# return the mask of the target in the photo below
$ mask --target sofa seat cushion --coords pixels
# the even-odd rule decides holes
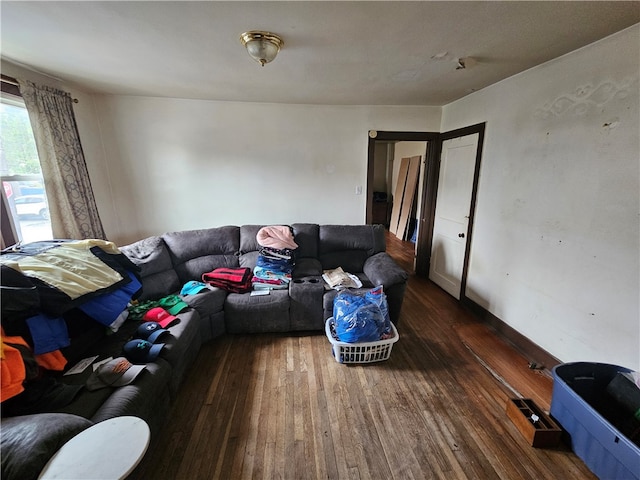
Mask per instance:
[[[166,399],[168,405],[169,395],[169,384],[172,374],[172,367],[166,360],[159,358],[153,362],[147,363],[144,370],[138,375],[133,383],[120,387],[107,387],[92,391],[85,388],[78,394],[72,402],[60,409],[56,410],[57,413],[68,413],[84,417],[96,423],[114,417],[126,415],[137,416],[152,424],[156,410],[160,410],[161,401]],[[87,368],[83,373],[63,378],[67,382],[77,384],[84,384],[91,373],[91,368]]]
[[[242,294],[231,293],[227,296],[225,304],[225,322],[228,333],[250,333],[283,332],[290,331],[289,310],[290,303],[289,292],[285,290],[271,290],[268,295],[253,296],[248,293]]]
[[[167,330],[171,333],[162,335],[157,341],[166,344],[160,354],[160,357],[168,362],[172,368],[172,373],[169,384],[170,392],[173,398],[177,397],[181,383],[195,359],[201,347],[202,342],[201,327],[202,320],[198,312],[192,309],[190,309],[178,314],[180,321],[171,325]]]
[[[57,413],[44,413],[7,418],[3,418],[0,429],[2,460],[1,476],[3,480],[35,480],[51,457],[71,438],[94,424],[87,419],[76,415]]]
[[[177,315],[179,321],[168,327],[169,333],[159,339],[165,346],[156,361],[147,363],[144,371],[129,385],[117,388],[103,388],[93,391],[82,389],[72,402],[56,411],[75,414],[96,421],[123,415],[136,415],[146,420],[153,417],[153,402],[148,402],[149,397],[161,401],[165,395],[167,406],[169,401],[169,394],[176,395],[180,385],[201,346],[200,317],[196,310],[187,309]],[[122,347],[130,340],[136,337],[136,330],[143,321],[127,320],[117,332],[107,336],[93,348],[90,355],[98,355],[97,361],[112,357],[124,356]],[[82,373],[61,376],[60,381],[74,385],[84,385],[92,372],[92,368],[88,367]]]
[[[225,302],[228,292],[222,289],[213,286],[212,288],[205,290],[193,295],[185,295],[181,296],[182,300],[188,304],[192,308],[196,310],[200,315],[205,316],[217,313],[223,310]]]

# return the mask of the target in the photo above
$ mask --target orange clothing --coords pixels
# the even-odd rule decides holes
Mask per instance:
[[[67,364],[67,360],[59,349],[54,351],[36,355],[35,356],[38,365],[47,370],[56,371],[62,371]]]
[[[1,344],[0,367],[0,403],[24,391],[23,383],[26,378],[26,370],[22,356],[18,349],[5,343],[6,342],[28,346],[22,337],[7,337],[3,335]]]

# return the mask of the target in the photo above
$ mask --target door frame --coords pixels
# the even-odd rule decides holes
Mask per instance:
[[[377,141],[387,141],[385,142],[395,141],[399,142],[404,141],[418,141],[427,142],[427,155],[432,144],[438,139],[440,134],[437,132],[410,132],[374,131],[369,131],[368,146],[368,155],[367,176],[366,193],[367,197],[366,202],[366,209],[365,224],[371,224],[373,217],[373,193],[375,145]]]

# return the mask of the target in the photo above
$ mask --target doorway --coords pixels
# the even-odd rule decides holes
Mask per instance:
[[[468,210],[468,221],[464,237],[460,237],[464,243],[460,276],[460,284],[457,298],[463,299],[465,290],[473,228],[477,188],[479,176],[481,156],[483,145],[485,122],[460,129],[442,133],[432,132],[393,132],[369,131],[367,182],[367,201],[366,224],[379,223],[373,221],[374,178],[375,172],[375,151],[377,142],[410,142],[421,141],[426,142],[426,151],[424,155],[424,166],[420,179],[423,184],[422,193],[418,199],[420,213],[418,219],[414,269],[417,276],[428,278],[431,269],[434,226],[436,215],[436,205],[438,197],[438,182],[440,174],[440,166],[443,143],[450,140],[470,135],[477,134],[477,141],[475,161]]]
[[[422,205],[421,199],[424,186],[424,171],[430,144],[438,137],[438,133],[430,132],[373,132],[369,133],[369,147],[367,189],[367,201],[366,224],[383,224],[388,231],[392,220],[394,224],[393,234],[401,240],[417,243],[417,232]],[[411,176],[406,192],[403,173],[407,175],[408,171],[403,172],[401,166],[406,159],[407,163],[412,157],[416,160],[417,175]],[[402,218],[400,208],[404,193],[405,202]],[[411,264],[415,264],[416,249],[414,246],[414,260]]]

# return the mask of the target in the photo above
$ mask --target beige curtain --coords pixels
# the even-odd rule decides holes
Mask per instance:
[[[21,94],[30,117],[44,179],[49,206],[53,234],[55,238],[66,239],[85,239],[89,238],[106,239],[95,201],[78,132],[72,105],[72,99],[68,93],[46,86],[39,86],[29,81],[19,80]]]

